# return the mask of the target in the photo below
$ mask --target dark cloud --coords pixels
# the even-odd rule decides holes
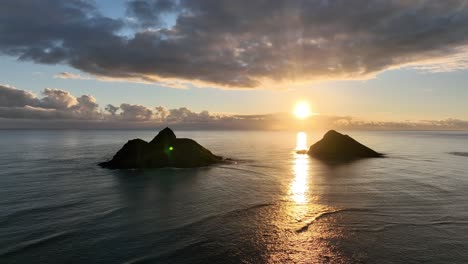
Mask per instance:
[[[119,110],[119,107],[115,106],[111,105],[113,104],[108,104],[105,108],[105,110],[111,114],[113,116],[115,116],[117,111]]]
[[[39,106],[40,102],[37,97],[33,93],[26,91],[17,89],[13,87],[4,85],[0,85],[0,107],[23,107],[27,105],[32,106]]]
[[[136,21],[132,24],[141,27],[151,27],[165,25],[161,17],[162,15],[176,11],[177,5],[177,1],[167,0],[154,0],[150,1],[144,0],[134,0],[127,2],[127,14]]]
[[[30,119],[39,120],[62,119],[71,119],[69,120],[79,119],[79,116],[75,115],[72,111],[68,111],[52,109],[48,109],[39,107],[34,107],[28,105],[21,107],[0,107],[0,118],[17,119]]]
[[[89,56],[102,49],[109,43],[120,40],[113,33],[121,27],[122,22],[99,16],[91,1],[81,0],[72,0],[68,1],[54,0],[8,0],[3,2],[0,11],[0,48],[3,53],[16,56],[23,60],[30,60],[40,63],[54,64],[59,63],[68,63],[72,64],[83,59],[87,52],[94,50]]]
[[[48,64],[64,63],[95,76],[154,82],[177,79],[197,83],[209,83],[216,86],[254,88],[295,81],[299,82],[316,79],[364,78],[386,69],[412,63],[426,64],[435,59],[446,58],[458,52],[465,52],[468,41],[468,7],[465,0],[427,1],[385,0],[281,0],[275,1],[253,0],[181,0],[177,1],[161,0],[128,0],[127,12],[138,27],[133,27],[134,34],[120,34],[127,24],[126,19],[113,19],[102,16],[90,1],[80,0],[4,0],[0,12],[0,52],[26,60]],[[175,25],[163,25],[164,17],[176,17]]]

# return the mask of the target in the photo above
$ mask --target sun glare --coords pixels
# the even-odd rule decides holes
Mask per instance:
[[[304,119],[310,116],[311,114],[310,105],[306,102],[302,101],[297,103],[296,104],[294,108],[294,114],[297,118],[302,119]]]

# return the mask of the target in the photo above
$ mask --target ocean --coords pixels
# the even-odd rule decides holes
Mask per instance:
[[[367,159],[345,164],[324,163],[304,155],[296,154],[295,149],[310,145],[321,138],[325,131],[281,132],[175,131],[178,137],[193,138],[216,154],[233,159],[232,163],[194,169],[111,170],[98,167],[96,163],[109,159],[128,139],[139,138],[150,141],[158,132],[147,130],[63,130],[2,130],[0,134],[0,263],[318,263],[468,263],[468,132],[381,132],[345,131],[350,135],[367,146],[386,154],[387,158]]]

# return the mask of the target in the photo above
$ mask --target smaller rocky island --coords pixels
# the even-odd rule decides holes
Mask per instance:
[[[190,168],[206,166],[222,162],[223,158],[215,155],[192,139],[182,138],[178,138],[170,128],[167,127],[160,131],[153,140],[149,142],[139,139],[129,140],[114,156],[110,161],[103,162],[99,164],[102,167],[112,169],[158,168],[166,167],[185,168]]]
[[[366,158],[370,158],[383,157],[384,155],[373,150],[366,146],[365,146],[347,135],[342,134],[333,130],[329,130],[324,136],[321,140],[312,145],[307,153],[311,156],[319,159],[326,160],[346,161]]]

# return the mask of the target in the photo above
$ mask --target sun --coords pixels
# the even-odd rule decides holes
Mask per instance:
[[[296,102],[294,109],[294,114],[297,118],[302,119],[304,119],[310,116],[311,114],[310,106],[309,103],[305,102],[306,101]]]

